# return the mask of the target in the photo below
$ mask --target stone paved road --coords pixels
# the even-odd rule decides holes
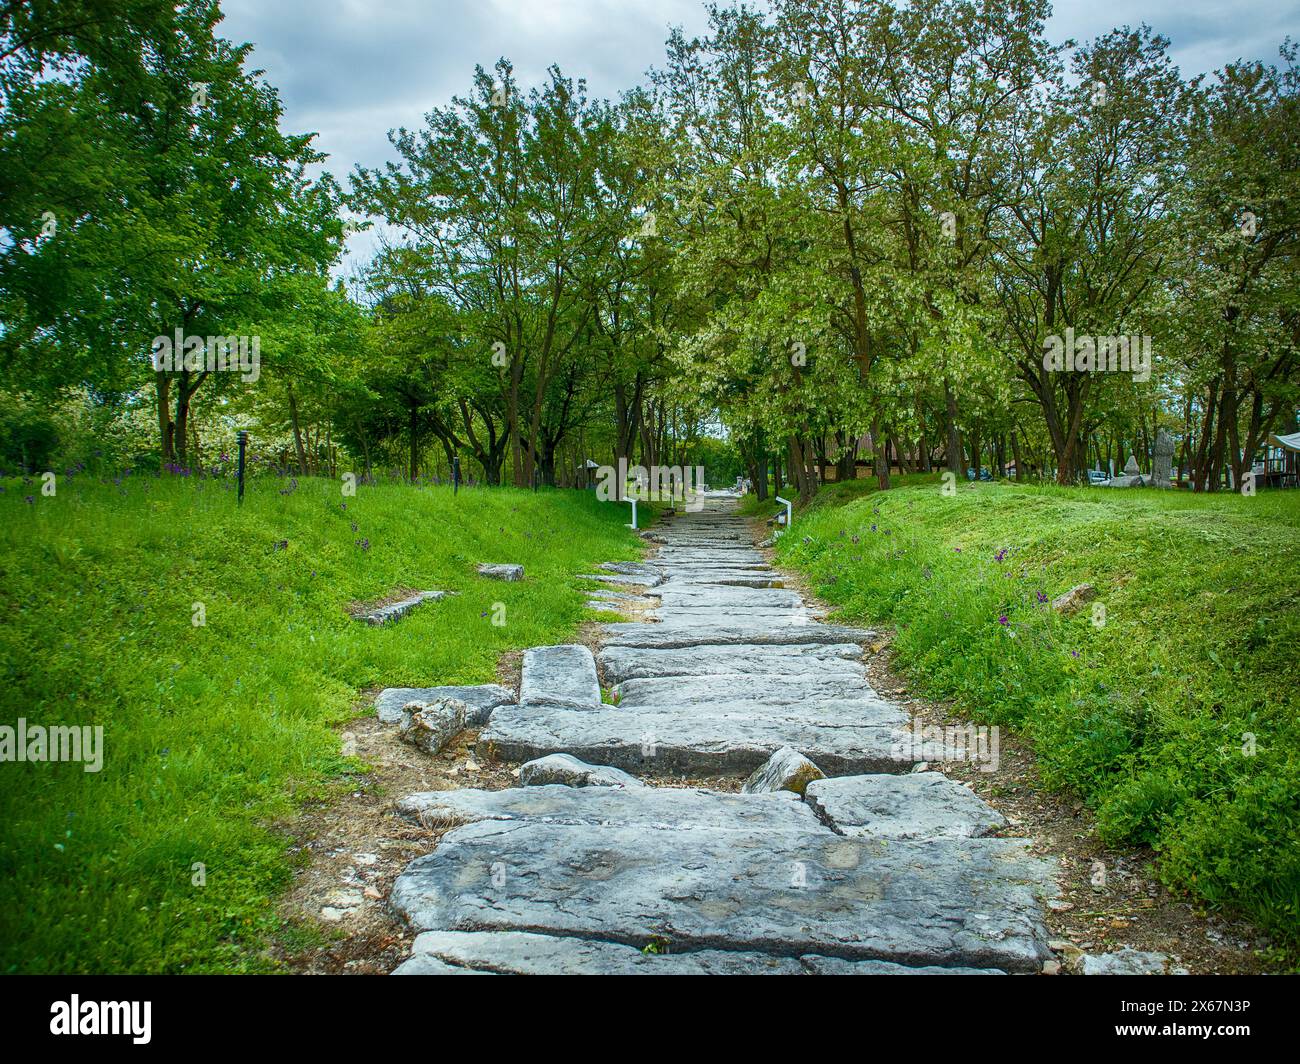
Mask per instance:
[[[949,974],[1033,972],[1049,957],[1040,906],[1053,891],[1052,865],[1028,853],[1025,841],[992,837],[1003,819],[967,789],[935,772],[913,773],[915,763],[934,754],[910,742],[908,712],[873,691],[860,659],[866,631],[823,622],[762,559],[732,499],[711,497],[703,510],[665,522],[660,552],[645,564],[616,563],[591,576],[612,589],[640,588],[655,604],[644,622],[607,624],[596,665],[618,704],[603,704],[582,647],[536,648],[525,656],[521,702],[492,707],[479,750],[521,763],[560,752],[597,765],[660,778],[750,775],[782,747],[794,748],[829,778],[808,784],[807,792],[741,793],[636,786],[615,771],[574,771],[576,784],[610,780],[615,786],[550,784],[493,792],[469,790],[410,795],[398,805],[402,815],[447,832],[432,852],[414,861],[395,883],[391,902],[420,935],[400,974],[548,972],[597,973]]]

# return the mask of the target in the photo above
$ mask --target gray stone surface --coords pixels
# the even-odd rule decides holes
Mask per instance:
[[[467,707],[467,724],[474,726],[485,724],[497,706],[515,702],[514,692],[498,684],[467,686],[444,686],[424,688],[389,688],[382,691],[376,699],[375,706],[378,718],[385,723],[399,723],[402,715],[402,708],[406,703],[414,701],[426,703],[448,698],[464,702]]]
[[[529,822],[597,827],[625,826],[666,831],[707,828],[714,831],[751,830],[801,834],[826,830],[813,811],[790,792],[756,795],[746,795],[710,790],[678,788],[577,788],[556,784],[488,791],[472,789],[420,792],[399,799],[396,810],[405,818],[434,828],[487,821]]]
[[[523,655],[520,702],[533,704],[555,706],[600,706],[601,692],[596,673],[594,658],[589,648],[580,643],[530,648]]]
[[[937,772],[923,772],[907,775],[867,775],[818,780],[809,784],[804,798],[834,829],[846,836],[901,839],[919,839],[984,836],[1004,826],[1005,819],[970,790]]]
[[[1126,947],[1116,952],[1103,954],[1084,954],[1080,964],[1080,972],[1084,975],[1164,975],[1169,970],[1170,958],[1164,953],[1139,951]]]
[[[663,574],[662,567],[645,563],[633,562],[610,562],[601,564],[597,567],[604,572],[619,574],[629,576],[653,579],[662,579]]]
[[[803,751],[829,774],[905,772],[922,757],[912,750],[908,735],[893,727],[863,725],[860,705],[824,702],[812,713],[798,706],[774,706],[739,702],[717,706],[692,706],[689,713],[672,706],[575,708],[525,705],[499,707],[479,738],[479,749],[487,755],[518,763],[556,752],[568,752],[589,763],[613,765],[635,774],[704,776],[711,775],[748,775],[781,746],[790,745]]]
[[[1160,428],[1157,433],[1153,449],[1153,458],[1151,480],[1152,485],[1158,488],[1172,488],[1172,465],[1174,453],[1174,444],[1172,439],[1164,428]]]
[[[413,957],[393,974],[425,974],[415,963],[426,959],[440,965],[463,965],[462,971],[474,971],[479,974],[682,975],[765,974],[791,975],[803,973],[806,969],[794,958],[775,957],[759,953],[709,950],[678,954],[658,954],[633,946],[605,941],[558,937],[525,932],[452,932],[424,932],[415,939]]]
[[[469,707],[457,699],[444,698],[427,703],[413,701],[403,707],[399,729],[401,738],[430,754],[437,754],[466,727]]]
[[[509,582],[516,582],[524,579],[524,566],[517,564],[480,563],[477,567],[478,574],[487,578]]]
[[[776,628],[765,625],[733,625],[707,628],[687,627],[667,623],[651,624],[629,622],[605,625],[602,630],[608,645],[661,649],[727,644],[780,645],[860,643],[873,639],[875,633],[869,630],[838,625],[814,624]]]
[[[1051,608],[1065,616],[1069,616],[1075,613],[1085,604],[1096,598],[1097,590],[1093,585],[1085,583],[1076,586],[1051,601]]]
[[[808,955],[800,958],[808,974],[825,975],[1006,975],[1000,969],[960,967],[943,967],[933,966],[913,967],[882,961],[848,961],[838,958],[832,958]]]
[[[764,674],[735,674],[720,672],[711,677],[652,677],[627,680],[615,685],[621,707],[649,705],[689,705],[701,703],[750,702],[759,705],[792,705],[843,701],[878,708],[889,722],[906,722],[906,714],[878,696],[865,678],[844,673],[780,675]]]
[[[880,959],[913,966],[936,964],[1033,972],[1049,956],[1037,898],[1047,884],[1046,866],[1028,855],[1023,841],[996,839],[932,840],[922,843],[848,839],[829,833],[687,827],[651,831],[640,825],[561,824],[532,820],[486,821],[457,827],[445,834],[434,852],[413,862],[393,885],[393,907],[417,930],[534,931],[642,945],[663,937],[675,952],[714,948],[798,957],[808,953],[857,960]],[[571,794],[641,796],[615,789],[584,789]]]
[[[642,781],[618,769],[607,766],[595,766],[587,764],[567,754],[554,754],[525,763],[520,768],[519,782],[523,786],[534,786],[557,784],[578,787],[594,786],[599,787],[646,787]]]
[[[418,606],[427,601],[437,601],[447,596],[445,591],[419,591],[414,595],[363,614],[356,618],[374,626],[381,626],[404,617]]]
[[[634,576],[608,573],[600,574],[579,574],[577,579],[595,581],[618,586],[632,586],[651,587],[662,582],[662,578],[656,575]]]
[[[737,674],[782,675],[793,672],[823,676],[840,675],[859,677],[864,675],[861,646],[851,643],[761,647],[750,645],[716,646],[703,645],[684,649],[653,650],[620,646],[605,646],[597,656],[601,672],[607,683],[617,684],[634,679],[665,677],[708,677],[719,674]]]
[[[802,796],[810,782],[824,778],[824,774],[819,767],[803,755],[789,747],[783,747],[778,750],[746,780],[741,789],[742,793],[752,794],[788,791]]]
[[[1055,895],[1051,864],[1031,855],[1028,841],[986,837],[999,818],[972,794],[936,773],[909,774],[915,766],[958,754],[912,729],[907,709],[875,692],[866,678],[861,643],[875,636],[868,630],[820,624],[749,546],[749,523],[722,510],[735,502],[709,498],[702,513],[686,513],[656,526],[665,548],[651,563],[610,563],[600,580],[641,584],[660,621],[607,625],[600,660],[605,682],[617,684],[618,705],[601,705],[594,671],[575,648],[536,648],[524,669],[524,699],[496,708],[479,738],[478,755],[522,762],[521,783],[552,779],[590,783],[605,765],[652,778],[750,775],[784,747],[779,763],[806,759],[833,778],[808,782],[805,801],[793,792],[735,793],[681,787],[575,786],[544,783],[501,790],[424,792],[401,799],[397,810],[438,836],[434,851],[412,863],[393,885],[391,904],[422,936],[402,972],[942,974],[1001,974],[1055,966],[1042,921],[1042,903]],[[773,786],[798,774],[772,769]],[[592,602],[616,602],[612,595],[592,594]]]

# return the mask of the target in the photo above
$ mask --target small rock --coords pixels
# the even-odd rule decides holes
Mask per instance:
[[[768,793],[786,789],[802,796],[808,784],[815,780],[825,778],[825,774],[811,761],[802,754],[789,747],[783,747],[778,750],[746,780],[741,789],[741,793]]]
[[[1054,912],[1065,912],[1074,908],[1074,903],[1066,900],[1053,900],[1048,903],[1049,909]]]
[[[1052,601],[1051,605],[1054,610],[1067,617],[1073,614],[1086,603],[1096,598],[1097,590],[1093,585],[1084,583],[1076,586]]]
[[[1080,969],[1083,975],[1161,975],[1165,973],[1170,959],[1167,954],[1141,951],[1126,947],[1116,952],[1104,954],[1083,956]]]
[[[1061,970],[1061,966],[1060,962],[1048,960],[1044,962],[1041,969],[1041,974],[1046,975],[1059,975]]]
[[[477,566],[477,572],[486,578],[510,582],[522,581],[524,575],[524,566],[517,564],[498,564],[482,563]]]
[[[930,766],[928,762],[919,762],[912,766],[911,772],[916,773],[926,772],[930,771]]]
[[[320,915],[322,919],[328,922],[340,922],[353,910],[349,909],[342,909],[335,907],[327,906],[320,909]]]
[[[376,888],[372,886],[368,886],[364,889],[363,893],[365,897],[374,900],[378,900],[382,898],[382,893]]]
[[[458,699],[441,699],[430,703],[410,702],[403,707],[400,728],[401,738],[430,754],[437,754],[465,728],[469,707]]]
[[[617,787],[632,788],[648,786],[640,780],[621,770],[607,766],[597,766],[588,764],[571,755],[561,753],[548,755],[528,762],[519,768],[518,777],[522,786],[536,786],[552,784],[559,784],[576,787]]]
[[[377,863],[378,859],[377,855],[369,853],[354,854],[354,859],[358,865],[365,866],[371,866]]]

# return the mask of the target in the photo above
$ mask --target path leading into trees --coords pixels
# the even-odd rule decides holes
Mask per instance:
[[[1028,853],[1026,840],[993,837],[1003,818],[968,789],[919,763],[946,753],[916,746],[907,711],[872,690],[861,658],[867,631],[827,624],[764,562],[731,498],[709,497],[703,510],[664,522],[657,555],[645,563],[606,566],[602,601],[653,600],[642,622],[606,624],[596,662],[583,647],[538,648],[525,654],[520,700],[491,708],[478,748],[510,761],[548,760],[521,771],[521,781],[570,779],[498,791],[460,790],[412,794],[398,803],[403,815],[445,832],[430,853],[412,862],[393,887],[393,906],[420,933],[402,974],[522,972],[900,972],[1033,972],[1050,957],[1041,906],[1053,890],[1052,865]],[[781,747],[792,747],[830,777],[810,784],[805,792],[740,793],[706,787],[647,786],[639,777],[683,776],[692,781],[748,775]],[[595,664],[618,701],[602,705]]]

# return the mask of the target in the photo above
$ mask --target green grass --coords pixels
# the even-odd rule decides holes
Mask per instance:
[[[959,484],[955,496],[944,496],[935,480],[836,502],[833,487],[794,521],[793,533],[777,541],[780,560],[806,572],[844,619],[893,622],[899,660],[924,695],[955,701],[956,712],[973,720],[1020,728],[1034,743],[1041,777],[1048,786],[1076,790],[1094,811],[1104,841],[1155,847],[1162,878],[1212,904],[1247,913],[1295,957],[1300,946],[1300,492],[1202,496],[1179,492]],[[1043,602],[1085,581],[1096,586],[1104,615],[1089,605],[1066,621]]]
[[[0,495],[0,723],[103,725],[103,771],[87,774],[80,764],[4,763],[0,797],[0,972],[191,972],[267,970],[267,937],[276,931],[275,898],[290,880],[287,839],[270,826],[365,766],[342,756],[335,724],[354,716],[359,691],[369,687],[488,682],[502,651],[568,639],[586,613],[574,576],[605,560],[639,558],[639,541],[624,526],[627,508],[599,504],[591,492],[492,490],[363,486],[344,499],[337,483],[307,480],[284,496],[285,481],[254,480],[242,509],[223,483],[132,477],[119,486],[63,479],[54,498],[11,480]],[[460,592],[381,629],[347,617],[349,602],[378,600],[399,586]],[[484,580],[473,572],[478,561],[522,562],[527,578],[518,584]],[[493,626],[494,603],[505,603],[505,625]],[[191,885],[198,862],[206,866],[206,886]],[[191,623],[197,602],[205,604],[206,625]]]

